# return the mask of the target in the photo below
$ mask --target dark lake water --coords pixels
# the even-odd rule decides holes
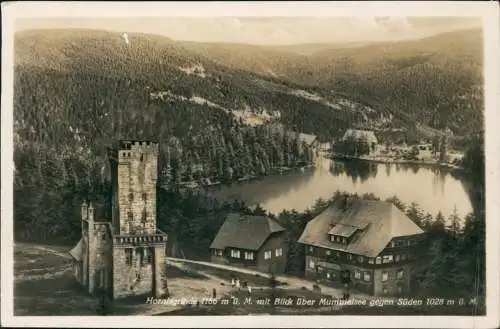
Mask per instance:
[[[371,193],[382,199],[396,195],[400,200],[407,204],[415,202],[426,212],[431,213],[434,217],[440,210],[446,218],[456,209],[459,216],[463,218],[473,209],[467,190],[467,182],[453,175],[447,170],[438,168],[399,164],[384,164],[362,161],[337,161],[321,158],[314,168],[303,170],[295,170],[282,175],[269,176],[258,180],[215,188],[209,192],[218,199],[224,201],[240,200],[251,206],[259,204],[265,209],[273,213],[278,213],[283,210],[295,210],[301,212],[312,206],[318,198],[326,199],[331,197],[336,190],[360,194]]]

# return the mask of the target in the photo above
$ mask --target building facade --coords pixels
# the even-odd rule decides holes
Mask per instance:
[[[232,213],[227,216],[210,247],[210,258],[211,262],[233,266],[248,268],[267,273],[282,274],[286,270],[287,251],[287,246],[285,242],[285,235],[284,228],[267,216],[251,216]]]
[[[390,203],[370,200],[354,200],[344,199],[336,202],[324,212],[309,222],[299,241],[305,248],[305,273],[307,277],[334,286],[348,286],[358,291],[375,296],[383,296],[412,295],[413,270],[425,260],[426,241],[424,232],[403,213]]]
[[[319,142],[316,135],[303,133],[298,133],[298,138],[301,143],[305,143],[307,146],[312,152],[313,158],[316,159],[318,155],[318,151],[320,151]]]
[[[114,299],[135,295],[143,295],[164,296],[167,292],[165,265],[165,254],[167,235],[156,228],[156,196],[157,174],[158,144],[144,141],[121,141],[118,147],[110,150],[111,185],[112,189],[110,204],[111,208],[111,218],[96,218],[93,203],[84,202],[82,206],[82,238],[70,252],[74,260],[74,270],[75,278],[92,293],[100,291],[109,293]]]

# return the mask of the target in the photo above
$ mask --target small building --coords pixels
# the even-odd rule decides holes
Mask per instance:
[[[287,251],[287,246],[285,242],[285,231],[282,226],[272,219],[266,216],[254,216],[235,213],[231,213],[226,218],[218,232],[210,247],[211,257],[211,262],[254,269],[262,272],[269,273],[279,274],[284,272],[286,267]]]
[[[348,129],[345,133],[341,140],[344,141],[351,139],[353,139],[357,141],[365,140],[369,143],[371,151],[372,150],[374,150],[378,144],[378,141],[373,131],[366,130]]]
[[[79,242],[69,253],[73,259],[73,270],[75,278],[91,294],[104,292],[116,299],[133,295],[164,296],[168,294],[166,287],[165,258],[167,235],[156,227],[156,196],[158,144],[144,141],[121,141],[118,147],[110,151],[110,168],[112,193],[109,202],[110,208],[101,212],[96,211],[92,202],[83,202],[81,209],[81,224],[82,236]]]
[[[314,156],[316,156],[318,151],[319,143],[319,142],[316,135],[303,133],[299,133],[298,137],[299,141],[300,141],[306,144],[308,148],[310,148],[312,151]]]
[[[307,224],[298,242],[305,246],[305,272],[307,276],[333,286],[340,286],[348,282],[353,289],[375,296],[392,295],[409,295],[412,290],[412,271],[415,266],[422,264],[425,249],[425,241],[424,232],[417,225],[392,203],[372,200],[351,199],[346,197],[338,200]]]

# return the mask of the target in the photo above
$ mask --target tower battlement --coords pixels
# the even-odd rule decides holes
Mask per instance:
[[[110,158],[115,161],[120,162],[133,160],[140,159],[140,157],[146,155],[150,155],[153,157],[157,157],[159,148],[159,144],[155,142],[151,141],[129,140],[121,140],[118,144],[110,148],[109,151]]]
[[[158,149],[158,143],[152,141],[132,140],[123,140],[119,141],[119,149],[122,150],[128,150],[142,148]]]

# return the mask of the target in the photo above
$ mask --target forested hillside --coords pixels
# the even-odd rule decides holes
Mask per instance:
[[[337,49],[306,56],[278,49],[236,45],[215,46],[178,42],[159,36],[131,34],[125,40],[120,33],[85,30],[43,30],[22,32],[16,35],[15,46],[14,99],[15,139],[15,228],[25,239],[64,236],[71,240],[78,231],[78,205],[86,195],[105,195],[107,191],[106,147],[117,138],[158,140],[161,145],[160,167],[170,185],[175,187],[182,180],[206,178],[223,181],[268,173],[279,167],[294,166],[311,161],[310,150],[298,140],[296,132],[314,133],[323,141],[340,136],[351,126],[367,126],[383,129],[402,126],[413,130],[417,124],[433,126],[437,112],[441,125],[444,121],[458,134],[464,134],[482,125],[481,77],[476,70],[481,61],[472,37],[453,38],[454,48],[446,48],[438,41],[414,41],[391,46],[377,45],[359,48]],[[284,124],[285,131],[249,125],[237,114],[242,111],[257,113],[280,113],[272,120]],[[414,51],[423,43],[421,52]]]
[[[446,33],[420,40],[381,44],[377,44],[355,48],[334,49],[317,53],[309,58],[309,63],[302,67],[302,72],[293,80],[312,85],[316,85],[325,90],[341,91],[358,95],[357,99],[366,101],[375,108],[384,108],[407,117],[409,121],[436,128],[447,126],[460,135],[475,132],[482,128],[483,102],[482,92],[483,76],[483,46],[481,30],[468,30]]]
[[[482,118],[483,100],[482,94],[483,74],[483,37],[480,28],[446,33],[418,40],[377,43],[366,45],[347,45],[343,47],[336,45],[302,45],[286,47],[252,47],[243,45],[221,44],[216,45],[188,43],[189,48],[197,53],[210,55],[225,65],[242,68],[277,79],[305,86],[314,90],[325,97],[329,95],[344,94],[357,101],[373,107],[379,111],[385,111],[403,119],[406,125],[417,123],[439,129],[447,124],[458,135],[464,135],[482,128]]]

